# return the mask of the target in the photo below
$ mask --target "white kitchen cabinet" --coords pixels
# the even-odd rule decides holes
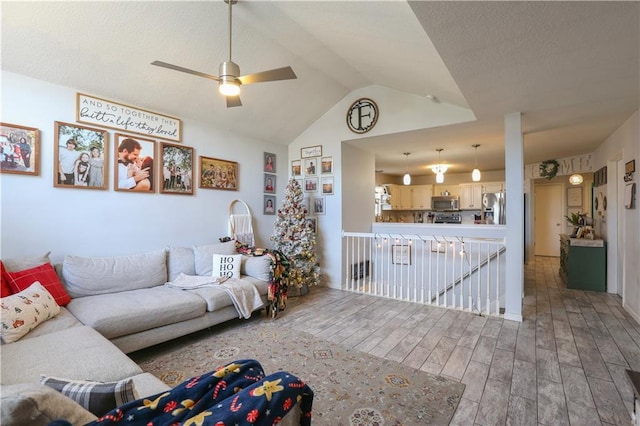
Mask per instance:
[[[460,210],[481,210],[483,188],[483,184],[459,184],[460,194]]]
[[[410,186],[407,188],[411,188],[411,210],[430,210],[431,208],[432,185],[417,185],[413,186]]]
[[[430,209],[431,203],[432,185],[419,185],[409,186],[392,184],[388,184],[387,187],[389,191],[391,198],[390,202],[392,210],[426,210]]]
[[[505,188],[504,182],[487,182],[482,184],[482,193],[493,193],[502,192]]]

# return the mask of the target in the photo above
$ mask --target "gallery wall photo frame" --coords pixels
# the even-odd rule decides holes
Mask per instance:
[[[316,236],[318,231],[317,222],[317,218],[313,217],[308,217],[305,219],[307,226],[308,227],[309,227]]]
[[[304,192],[317,192],[318,190],[318,178],[304,178]]]
[[[295,160],[291,161],[291,176],[295,177],[299,177],[302,176],[302,171],[301,160]]]
[[[264,173],[276,173],[276,154],[267,152],[264,152],[263,155]]]
[[[312,158],[307,158],[303,160],[304,175],[305,177],[310,176],[317,176],[318,174],[318,158],[320,157],[310,157]]]
[[[274,194],[276,191],[276,175],[264,173],[264,178],[263,187],[264,193]]]
[[[325,215],[326,213],[326,197],[321,196],[319,197],[314,197],[313,202],[313,214],[316,215]]]
[[[333,157],[322,157],[321,160],[321,174],[332,174],[333,172]]]
[[[180,142],[182,137],[182,121],[178,118],[109,100],[78,92],[76,96],[76,122],[110,128],[119,131],[176,142]]]
[[[315,146],[305,147],[301,148],[301,157],[302,159],[322,156],[322,145],[317,145]]]
[[[114,190],[119,191],[141,193],[155,193],[157,184],[156,180],[157,169],[156,144],[155,140],[140,137],[127,134],[115,133],[114,138]]]
[[[1,122],[0,125],[0,144],[2,154],[0,158],[0,172],[4,173],[30,175],[39,176],[40,162],[40,129],[19,125]]]
[[[392,245],[392,264],[401,265],[411,265],[411,245]]]
[[[583,190],[582,186],[578,187],[573,187],[567,188],[567,207],[582,207],[582,194]]]
[[[195,150],[191,147],[164,142],[161,142],[158,155],[161,163],[159,171],[160,177],[159,187],[160,193],[167,194],[193,195],[194,169],[194,162],[193,158]]]
[[[53,177],[54,187],[84,189],[104,190],[108,189],[108,182],[107,177],[108,165],[109,135],[107,131],[103,129],[93,128],[75,124],[56,121],[54,125],[54,173]]]
[[[276,196],[274,195],[264,195],[263,208],[263,214],[268,215],[275,215],[276,207]]]
[[[334,193],[334,180],[333,176],[329,177],[322,177],[321,180],[321,194],[324,195],[333,195]]]
[[[200,174],[199,187],[205,189],[216,189],[237,191],[239,187],[239,180],[238,163],[231,161],[215,158],[199,156],[199,166]]]

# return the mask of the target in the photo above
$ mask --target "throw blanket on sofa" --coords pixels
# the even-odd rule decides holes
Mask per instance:
[[[251,313],[264,305],[259,292],[253,284],[226,277],[196,276],[182,273],[172,281],[164,284],[169,287],[185,290],[196,289],[206,287],[217,287],[226,292],[231,299],[240,317],[247,319],[251,317]]]
[[[214,426],[248,424],[259,426],[271,426],[278,423],[297,403],[302,413],[300,425],[306,426],[311,424],[311,412],[313,400],[313,391],[300,379],[284,371],[280,371],[266,377],[261,365],[255,360],[238,360],[205,374],[191,378],[169,391],[127,403],[109,412],[89,425],[113,425],[117,424],[130,425],[209,425]]]
[[[283,253],[277,250],[265,249],[258,248],[236,241],[236,251],[247,256],[267,256],[271,258],[271,274],[268,291],[268,299],[270,303],[268,309],[272,317],[275,318],[280,310],[284,309],[286,305],[289,271],[289,260]]]

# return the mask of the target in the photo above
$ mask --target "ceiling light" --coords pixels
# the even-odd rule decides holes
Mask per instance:
[[[409,152],[405,152],[404,155],[405,155],[406,163],[406,172],[403,177],[403,184],[406,185],[410,185],[411,183],[411,177],[408,170],[408,157],[410,154]]]
[[[570,184],[575,185],[579,185],[583,183],[583,176],[579,174],[574,174],[570,176],[569,179]]]
[[[435,150],[438,152],[438,164],[431,166],[432,171],[436,174],[436,183],[443,183],[444,181],[444,174],[447,170],[448,169],[448,165],[444,164],[441,163],[440,158],[440,154],[442,150],[444,149],[440,148]]]
[[[477,144],[472,145],[473,148],[474,146],[475,152],[475,166],[472,172],[472,181],[476,182],[480,181],[481,177],[481,173],[477,166],[477,148],[481,145]]]
[[[240,87],[238,83],[232,78],[227,78],[223,77],[220,81],[219,87],[219,91],[222,95],[227,96],[238,96],[240,92]]]

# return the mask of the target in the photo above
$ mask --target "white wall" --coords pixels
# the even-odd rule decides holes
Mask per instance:
[[[346,228],[344,217],[356,217],[362,211],[360,223],[369,230],[374,217],[373,194],[375,183],[375,164],[361,168],[354,163],[364,161],[367,165],[371,159],[367,157],[350,156],[348,163],[342,157],[342,144],[346,141],[372,136],[416,129],[440,126],[474,120],[474,115],[470,110],[442,103],[436,104],[428,99],[392,90],[379,86],[370,86],[354,91],[345,97],[307,129],[289,145],[289,160],[299,159],[301,147],[323,145],[323,156],[333,156],[335,184],[333,196],[327,196],[327,215],[318,216],[318,259],[320,263],[323,284],[336,288],[341,288],[342,263],[341,254],[341,230],[354,231]],[[362,97],[367,97],[375,101],[378,106],[379,116],[376,126],[363,136],[359,136],[347,129],[346,120],[347,109],[353,102]],[[367,193],[371,204],[357,203],[352,192],[362,184],[371,186]],[[347,175],[349,184],[345,183]]]
[[[622,197],[617,197],[617,188],[619,184],[620,174],[610,173],[607,178],[606,193],[608,200],[617,199],[616,208],[621,210],[622,228],[621,236],[623,240],[620,245],[622,252],[617,254],[622,257],[622,263],[623,307],[640,322],[640,270],[638,266],[640,262],[640,210],[637,200],[633,209],[624,209]],[[611,165],[611,161],[622,157],[623,163],[636,159],[636,169],[633,182],[640,186],[640,172],[638,166],[640,162],[640,112],[636,111],[630,118],[607,139],[594,153],[594,166],[596,170],[604,166]],[[612,218],[607,220],[603,227],[604,232],[609,236],[617,235],[616,220]],[[607,244],[607,255],[609,260],[614,259],[617,244]],[[615,264],[608,263],[609,268],[615,267]],[[609,279],[611,271],[607,271]]]
[[[93,256],[107,256],[136,253],[168,246],[188,246],[218,242],[219,237],[227,235],[228,206],[235,197],[245,200],[252,209],[257,245],[270,247],[269,237],[272,233],[275,216],[262,215],[263,151],[277,154],[277,204],[281,201],[288,174],[287,148],[282,145],[239,137],[205,123],[183,119],[183,143],[194,148],[194,195],[148,194],[117,192],[113,190],[113,130],[109,130],[110,156],[108,177],[109,191],[53,188],[54,121],[75,123],[75,89],[55,85],[2,71],[2,122],[38,128],[41,132],[40,176],[0,174],[1,220],[1,235],[0,256],[7,258],[40,254],[50,250],[54,262],[61,261],[66,254]],[[239,162],[239,191],[228,191],[197,188],[198,159],[200,155]],[[158,112],[150,105],[137,105],[135,95],[130,99],[111,99],[130,105]],[[91,93],[96,96],[110,99],[109,93]]]

